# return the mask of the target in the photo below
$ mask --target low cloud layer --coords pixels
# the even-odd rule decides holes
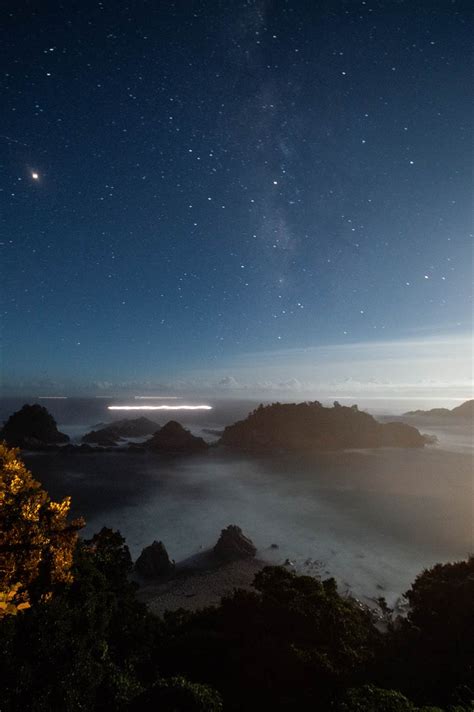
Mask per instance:
[[[261,399],[321,399],[334,397],[351,400],[404,400],[425,401],[460,400],[470,397],[472,390],[472,342],[469,336],[448,336],[434,338],[321,346],[242,354],[224,362],[217,368],[196,370],[168,379],[154,378],[114,381],[105,379],[86,384],[77,384],[44,379],[40,382],[11,383],[3,394],[73,395],[78,394],[114,397],[140,395],[192,396]]]

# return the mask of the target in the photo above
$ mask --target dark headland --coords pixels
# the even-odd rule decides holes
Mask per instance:
[[[342,406],[335,401],[333,408],[324,407],[318,401],[295,404],[275,403],[267,406],[261,405],[243,420],[225,428],[220,443],[233,449],[241,449],[251,451],[266,451],[279,450],[304,452],[311,451],[353,449],[387,447],[423,447],[428,440],[414,427],[400,422],[379,423],[372,415],[359,411],[356,405],[350,407]]]
[[[25,404],[21,409],[10,416],[0,431],[0,440],[4,440],[9,446],[32,450],[43,449],[47,446],[69,443],[69,437],[58,430],[55,419],[46,408],[38,404],[29,405]]]

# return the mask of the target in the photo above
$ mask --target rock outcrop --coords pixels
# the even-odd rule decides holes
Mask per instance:
[[[82,441],[86,443],[93,443],[105,446],[115,445],[116,443],[124,438],[140,437],[153,434],[158,431],[160,426],[150,419],[144,417],[140,417],[135,419],[127,419],[119,420],[89,432],[83,436]]]
[[[0,433],[0,440],[5,440],[9,446],[30,449],[35,449],[40,450],[51,444],[64,443],[69,442],[69,437],[57,429],[56,421],[46,408],[38,404],[29,405],[25,404],[22,408],[11,415],[4,425]]]
[[[251,540],[243,534],[241,528],[235,525],[230,525],[221,531],[221,534],[213,550],[215,555],[222,561],[231,561],[246,558],[251,558],[256,556],[256,548]]]
[[[169,558],[168,554],[164,545],[161,541],[159,542],[155,541],[149,546],[144,548],[139,557],[135,563],[135,569],[138,574],[145,578],[154,578],[170,574],[174,569],[175,565]]]
[[[335,403],[333,408],[323,407],[318,401],[295,404],[285,404],[277,403],[266,406],[261,405],[245,419],[225,428],[221,441],[223,445],[236,449],[255,451],[274,452],[279,450],[305,452],[311,451],[387,447],[424,447],[425,439],[415,427],[401,423],[380,423],[367,413],[359,411],[357,406],[346,407]]]
[[[146,441],[145,446],[152,450],[157,452],[168,453],[191,454],[206,451],[209,446],[202,438],[194,436],[187,430],[175,421],[170,421],[160,429],[150,440]]]

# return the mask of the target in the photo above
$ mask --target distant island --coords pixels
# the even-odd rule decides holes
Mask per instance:
[[[378,423],[370,414],[359,411],[356,405],[350,407],[342,406],[336,402],[332,408],[325,407],[317,401],[294,404],[275,403],[267,406],[261,405],[243,420],[225,428],[220,443],[230,448],[254,451],[270,451],[281,450],[306,452],[359,448],[398,447],[423,447],[428,440],[415,427],[399,422]]]
[[[428,410],[419,410],[409,411],[403,414],[406,417],[423,417],[436,419],[447,418],[451,420],[455,419],[460,420],[474,420],[474,400],[468,400],[458,406],[451,409],[443,408],[436,408]]]
[[[269,405],[261,405],[244,419],[226,427],[216,445],[247,451],[276,451],[303,452],[388,447],[422,447],[429,442],[429,438],[421,434],[417,428],[401,422],[380,423],[370,414],[360,411],[356,405],[348,407],[335,402],[332,408],[322,406],[318,401],[295,404],[276,403]],[[152,452],[174,454],[192,454],[205,451],[211,446],[201,438],[195,436],[174,420],[161,427],[146,418],[124,419],[87,433],[82,439],[83,445],[66,444],[69,440],[68,436],[60,432],[52,415],[42,406],[35,404],[24,406],[10,417],[0,432],[0,436],[8,445],[31,450],[50,450],[59,449],[65,453],[118,452]],[[126,437],[141,437],[152,432],[152,437],[139,445],[131,443],[125,448],[117,448],[118,442]]]
[[[195,436],[188,430],[175,421],[170,421],[154,434],[152,438],[144,443],[144,447],[156,452],[175,454],[192,454],[206,451],[209,446],[202,438]]]
[[[148,435],[152,435],[160,429],[160,426],[155,422],[145,417],[139,417],[134,419],[122,419],[109,424],[105,424],[85,434],[82,438],[82,443],[92,443],[107,446],[112,446],[117,444],[117,442],[125,438],[129,438],[142,437]]]

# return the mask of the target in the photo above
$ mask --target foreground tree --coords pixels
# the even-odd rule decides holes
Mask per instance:
[[[78,531],[83,525],[81,518],[69,522],[70,498],[66,497],[60,502],[53,502],[18,457],[18,452],[0,443],[0,616],[14,614],[35,602],[49,600],[59,585],[72,582],[71,569]]]
[[[339,691],[358,684],[364,677],[364,669],[369,666],[377,648],[379,636],[368,613],[351,600],[339,596],[333,578],[322,582],[310,576],[298,576],[280,567],[267,567],[257,574],[254,584],[255,591],[236,590],[232,596],[223,599],[221,605],[191,614],[183,611],[166,614],[162,647],[156,651],[158,665],[168,675],[183,673],[188,679],[212,685],[223,697],[225,710],[261,709],[282,710],[328,710]]]
[[[197,683],[192,683],[181,676],[160,680],[150,688],[133,700],[127,712],[154,712],[158,710],[165,712],[222,712],[223,708],[221,697],[213,688]]]
[[[127,579],[130,557],[123,539],[118,533],[105,529],[88,542],[78,541],[71,570],[73,580],[65,585],[49,600],[41,601],[15,616],[4,616],[0,623],[0,678],[2,685],[0,708],[2,712],[49,712],[56,710],[63,712],[78,712],[98,710],[122,711],[133,698],[156,681],[158,674],[150,658],[159,623],[135,597],[135,587]]]
[[[153,708],[157,700],[163,712],[218,711],[221,707],[219,696],[209,687],[188,682],[182,677],[167,681],[163,679],[153,657],[162,624],[135,598],[136,585],[128,579],[133,564],[124,538],[117,532],[104,528],[89,541],[80,541],[77,532],[83,520],[68,521],[70,499],[54,503],[20,460],[16,451],[0,445],[0,523],[1,585],[0,648],[1,712],[52,712],[80,712],[106,709],[115,712],[127,710],[130,702],[150,689],[150,697],[143,699],[141,709]]]
[[[441,704],[441,706],[473,704],[474,697],[474,556],[464,561],[436,565],[420,574],[406,594],[410,606],[407,618],[399,621],[387,637],[387,653],[381,660],[381,677],[383,684],[401,690],[410,698],[419,703]]]

